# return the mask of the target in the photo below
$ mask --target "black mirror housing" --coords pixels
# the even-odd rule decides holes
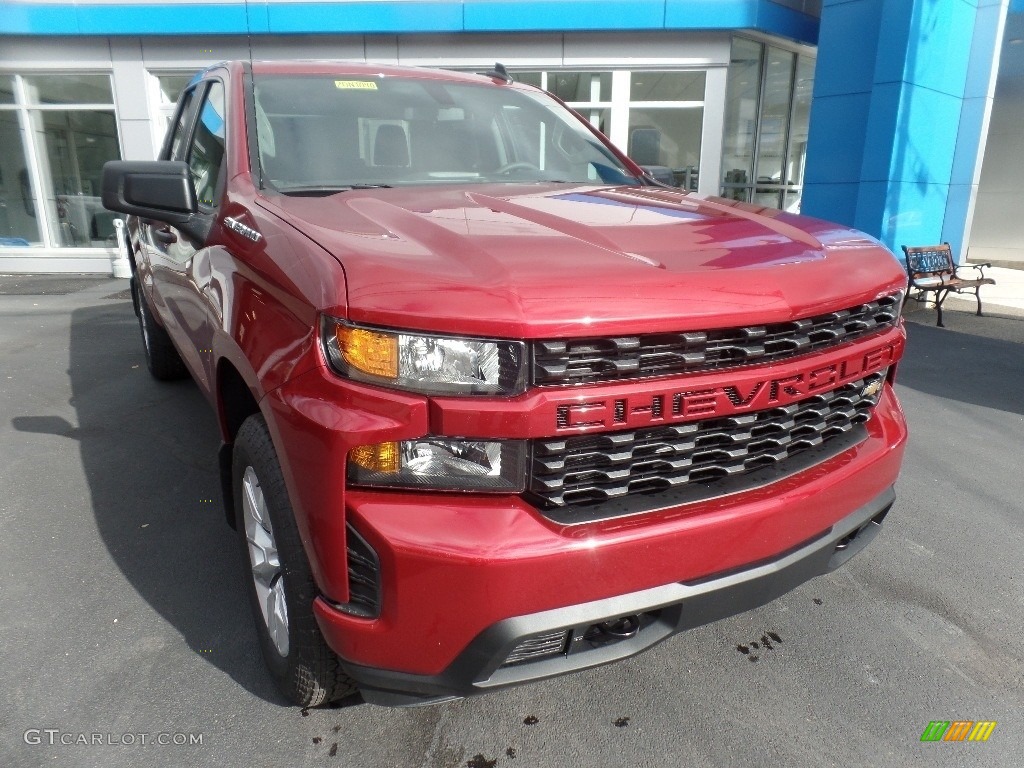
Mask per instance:
[[[194,187],[188,164],[180,161],[109,161],[103,166],[102,185],[102,203],[109,210],[124,213],[177,225],[185,224],[198,210]]]

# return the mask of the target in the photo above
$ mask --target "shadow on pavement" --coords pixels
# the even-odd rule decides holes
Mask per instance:
[[[988,313],[983,318],[964,312],[946,311],[944,315],[945,328],[935,327],[933,312],[917,312],[907,321],[908,339],[907,353],[900,364],[897,380],[899,384],[931,395],[1024,415],[1024,318]]]
[[[141,597],[178,631],[191,649],[261,699],[284,704],[263,669],[242,580],[240,553],[233,531],[226,524],[216,471],[216,453],[219,439],[213,412],[191,381],[163,383],[152,380],[145,368],[137,324],[129,303],[107,302],[72,312],[70,336],[70,382],[78,428],[55,416],[24,416],[11,419],[16,430],[62,435],[78,440],[98,532],[111,558]]]

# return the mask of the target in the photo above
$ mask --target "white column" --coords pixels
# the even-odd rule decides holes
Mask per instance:
[[[728,67],[712,67],[707,69],[702,133],[700,170],[698,182],[698,193],[706,195],[716,195],[720,194],[722,148],[725,125],[725,115]]]

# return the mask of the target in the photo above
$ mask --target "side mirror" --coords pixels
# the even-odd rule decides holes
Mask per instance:
[[[109,210],[178,225],[186,224],[198,209],[194,187],[188,164],[180,161],[109,161],[103,166],[102,183],[102,204]]]

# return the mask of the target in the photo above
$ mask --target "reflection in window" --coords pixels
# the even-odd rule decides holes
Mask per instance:
[[[211,207],[216,204],[216,194],[225,147],[224,96],[223,85],[219,82],[213,82],[209,89],[206,101],[202,105],[199,121],[195,131],[189,154],[188,163],[191,169],[197,199],[201,205]]]
[[[588,72],[548,72],[547,90],[564,101],[582,103],[607,102],[611,100],[611,72],[598,73]]]
[[[627,151],[631,158],[646,169],[661,182],[691,190],[697,190],[701,149],[706,75],[704,71],[644,71],[631,73],[629,123]]]
[[[43,180],[44,198],[55,244],[64,247],[102,247],[114,236],[113,220],[114,215],[103,208],[100,198],[102,167],[107,160],[120,159],[115,116],[112,111],[72,110],[34,111],[29,112],[40,153],[40,168]]]
[[[512,74],[513,80],[516,82],[532,85],[539,88],[543,88],[543,73],[539,72],[517,72]]]
[[[25,149],[23,133],[19,124],[18,112],[12,111],[0,111],[0,247],[22,247],[41,244],[41,236]]]
[[[14,84],[13,77],[9,76],[0,75],[0,104],[7,105],[15,103],[14,92]]]
[[[754,202],[758,204],[778,208],[782,206],[782,192],[779,185],[792,185],[792,181],[783,175],[792,96],[794,53],[770,47],[766,59],[767,67],[764,80],[759,128],[756,183]]]
[[[173,131],[168,159],[175,160],[180,160],[182,157],[182,145],[186,137],[186,131],[189,125],[189,120],[191,116],[191,105],[197,89],[193,89],[186,95],[184,103]]]
[[[705,73],[701,71],[643,71],[631,73],[630,101],[635,102],[668,101],[696,101],[703,102],[705,97]]]
[[[734,38],[727,85],[722,167],[724,178],[723,196],[744,201],[748,199],[748,185],[752,177],[757,118],[758,96],[760,90],[762,45],[742,38]]]
[[[647,167],[652,166],[667,169],[672,175],[663,179],[655,173],[659,180],[690,190],[696,190],[700,157],[703,119],[703,108],[674,108],[648,109],[631,107],[629,115],[629,132],[628,155],[640,165]]]
[[[101,180],[103,163],[121,158],[110,74],[49,74],[0,76],[0,246],[37,246],[75,248],[111,247],[114,243],[113,214],[104,209],[101,202]]]
[[[788,190],[782,208],[792,212],[799,212],[801,199],[806,157],[810,109],[814,78],[815,60],[802,56],[798,61],[794,91],[793,108],[788,146],[786,176],[787,180],[797,188]]]
[[[169,75],[158,75],[157,79],[159,90],[160,105],[173,107],[177,102],[179,96],[184,89],[193,78],[193,74],[171,74]]]
[[[728,79],[722,165],[722,196],[761,205],[798,212],[802,186],[810,102],[813,86],[814,60],[782,49],[734,37]]]
[[[28,76],[24,77],[26,97],[30,104],[113,104],[113,97],[109,75],[102,74],[54,74]]]

